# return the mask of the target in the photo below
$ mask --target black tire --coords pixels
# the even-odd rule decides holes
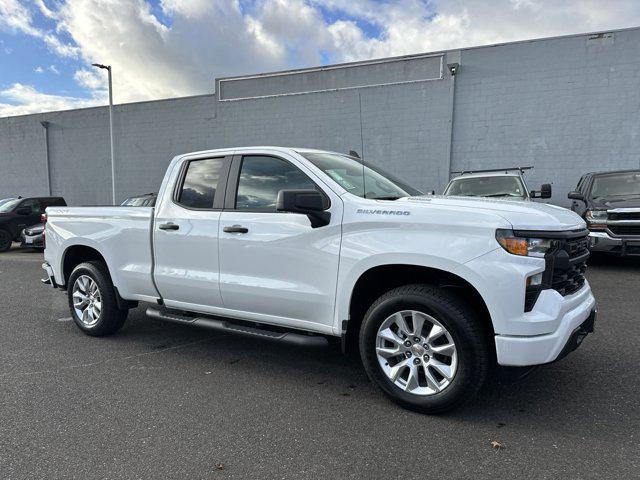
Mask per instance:
[[[75,323],[85,334],[93,336],[106,336],[114,333],[120,329],[124,324],[128,314],[128,310],[123,310],[119,308],[116,298],[116,293],[109,273],[104,263],[97,261],[90,261],[78,265],[71,274],[67,286],[67,293],[70,312]],[[82,276],[86,276],[93,280],[97,285],[101,300],[101,309],[97,320],[94,324],[90,325],[85,324],[75,311],[74,304],[73,293],[76,280]]]
[[[4,252],[9,251],[12,245],[12,238],[9,232],[5,230],[1,229],[0,230],[0,252]]]
[[[399,287],[386,293],[373,303],[365,315],[360,332],[360,355],[366,371],[371,380],[395,402],[406,408],[424,413],[435,414],[454,409],[473,398],[481,388],[487,376],[491,356],[483,325],[468,304],[449,291],[429,285],[416,284]],[[420,395],[403,390],[391,380],[383,370],[376,353],[376,340],[379,328],[388,317],[401,310],[415,310],[431,316],[439,322],[451,335],[457,351],[457,368],[450,383],[439,392],[426,395]]]

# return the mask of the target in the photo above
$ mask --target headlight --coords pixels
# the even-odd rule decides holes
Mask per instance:
[[[599,211],[595,210],[588,210],[585,214],[585,218],[588,224],[589,228],[596,229],[603,229],[606,227],[607,217],[607,210],[601,210]]]
[[[508,252],[515,255],[537,257],[543,257],[550,248],[553,240],[537,238],[516,236],[512,230],[502,229],[498,229],[496,232],[496,238],[499,244]]]

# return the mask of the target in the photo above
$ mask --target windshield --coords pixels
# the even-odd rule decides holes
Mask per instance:
[[[629,196],[640,195],[640,172],[630,172],[626,173],[612,174],[600,176],[595,176],[591,193],[593,198],[617,196]]]
[[[14,198],[12,199],[8,199],[0,200],[0,213],[6,213],[12,211],[15,206],[19,203],[21,199],[18,199]]]
[[[525,198],[525,190],[523,185],[519,178],[515,176],[490,176],[488,177],[471,177],[454,179],[449,185],[444,194],[446,195],[459,196],[501,197]]]
[[[303,152],[303,156],[329,176],[337,183],[350,193],[364,198],[393,200],[403,197],[413,196],[423,194],[418,190],[413,188],[377,167],[366,165],[360,160],[341,154],[322,152]]]

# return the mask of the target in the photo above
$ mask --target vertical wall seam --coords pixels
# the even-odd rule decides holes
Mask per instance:
[[[50,124],[46,121],[41,121],[41,126],[42,124],[44,134],[45,156],[45,166],[47,182],[47,187],[48,195],[52,197],[52,182],[50,170],[50,162],[49,141],[48,128]]]

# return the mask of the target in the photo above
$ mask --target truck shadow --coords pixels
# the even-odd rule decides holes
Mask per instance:
[[[597,344],[586,340],[585,345],[561,362],[541,367],[528,377],[513,384],[501,384],[491,379],[475,399],[461,409],[438,416],[423,415],[402,409],[389,400],[370,383],[357,355],[344,356],[334,349],[308,349],[177,325],[158,323],[147,319],[139,308],[132,316],[134,320],[119,336],[121,341],[143,341],[151,348],[163,348],[177,341],[185,341],[200,337],[211,339],[199,347],[196,353],[184,349],[179,355],[194,355],[193,362],[210,364],[213,375],[233,376],[239,381],[252,382],[258,374],[266,384],[292,390],[293,395],[313,390],[316,397],[325,397],[328,403],[339,397],[345,409],[357,408],[359,412],[368,411],[373,419],[386,412],[402,423],[420,422],[426,425],[447,424],[469,424],[496,434],[505,429],[518,427],[518,435],[524,435],[528,429],[540,431],[542,421],[547,432],[567,433],[581,430],[585,424],[595,423],[613,409],[624,410],[626,406],[603,399],[602,392],[613,388],[631,398],[638,382],[625,383],[606,374],[606,370],[596,362],[593,350]],[[305,405],[304,397],[300,397],[300,405]],[[211,391],[212,401],[215,401],[215,391]],[[153,347],[154,340],[161,342]]]

